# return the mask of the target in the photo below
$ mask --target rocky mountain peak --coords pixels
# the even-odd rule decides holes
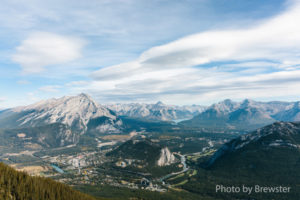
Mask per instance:
[[[106,108],[97,104],[89,95],[82,93],[76,96],[65,96],[57,99],[53,98],[54,99],[44,100],[39,102],[28,106],[23,107],[19,107],[11,110],[14,112],[29,112],[17,121],[22,125],[26,125],[35,126],[41,124],[46,124],[57,123],[57,122],[68,125],[72,127],[76,126],[78,129],[85,130],[88,123],[90,119],[98,117],[103,116],[113,119],[116,119],[116,116]]]
[[[224,104],[230,106],[228,105],[233,105],[235,102],[230,99],[225,99],[223,102]]]
[[[83,98],[92,99],[88,94],[84,93],[80,93],[78,96]]]
[[[159,106],[165,106],[165,104],[161,101],[159,101],[154,105]]]
[[[213,109],[218,112],[229,112],[235,109],[238,105],[237,103],[232,101],[233,100],[227,99],[225,100],[220,102],[212,105],[209,109]]]
[[[249,107],[254,106],[256,102],[250,99],[245,99],[243,102],[242,100],[241,107]]]

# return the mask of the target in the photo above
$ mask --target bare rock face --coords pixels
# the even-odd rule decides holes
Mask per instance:
[[[160,166],[165,166],[170,165],[176,162],[176,158],[175,157],[166,146],[165,148],[161,149],[161,152],[160,157],[157,162],[157,165]]]

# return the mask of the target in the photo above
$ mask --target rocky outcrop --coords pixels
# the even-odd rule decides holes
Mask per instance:
[[[170,165],[176,162],[176,158],[175,157],[166,146],[165,148],[161,149],[160,157],[159,158],[157,162],[157,165],[160,166],[165,166]]]

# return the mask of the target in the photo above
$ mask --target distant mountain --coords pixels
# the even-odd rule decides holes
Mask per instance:
[[[114,133],[119,132],[122,128],[122,120],[120,120],[114,112],[98,104],[89,96],[85,94],[81,94],[77,96],[68,96],[57,99],[52,99],[46,100],[27,106],[8,109],[0,113],[0,128],[5,129],[14,129],[27,128],[26,134],[36,132],[32,135],[41,136],[36,140],[42,140],[50,137],[41,137],[43,134],[43,130],[36,127],[47,127],[47,125],[56,124],[62,124],[67,131],[54,131],[48,134],[57,134],[59,135],[50,136],[58,139],[57,144],[64,145],[78,142],[79,136],[85,133],[89,130],[99,133]],[[40,133],[36,133],[39,129]],[[32,128],[35,130],[30,131]]]
[[[1,163],[0,164],[0,199],[7,200],[13,199],[34,200],[32,199],[41,200],[48,200],[52,199],[67,200],[96,200],[92,197],[74,190],[70,187],[61,183],[55,181],[48,178],[36,177],[32,177],[23,172],[19,172]]]
[[[300,102],[298,101],[288,107],[288,109],[286,109],[275,114],[273,117],[278,120],[283,121],[300,121]]]
[[[112,110],[118,114],[119,115],[137,118],[142,118],[151,120],[155,120],[170,121],[178,119],[186,119],[191,118],[196,115],[204,111],[206,107],[204,106],[195,105],[189,106],[184,106],[166,105],[160,101],[155,104],[144,104],[140,103],[122,104],[116,104],[106,105],[106,107]]]
[[[278,116],[287,116],[286,111],[290,108],[293,103],[285,102],[258,102],[251,100],[247,99],[241,102],[234,102],[228,99],[213,105],[209,107],[203,112],[193,118],[193,119],[181,122],[182,125],[199,127],[211,129],[221,129],[244,130],[253,130],[257,128],[262,127],[278,120],[282,119]],[[295,112],[296,113],[300,112],[297,109]]]

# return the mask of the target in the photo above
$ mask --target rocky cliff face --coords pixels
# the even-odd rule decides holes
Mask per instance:
[[[165,148],[161,149],[160,157],[159,158],[157,162],[157,165],[160,166],[165,166],[170,165],[176,162],[176,158],[175,157],[166,146]]]

